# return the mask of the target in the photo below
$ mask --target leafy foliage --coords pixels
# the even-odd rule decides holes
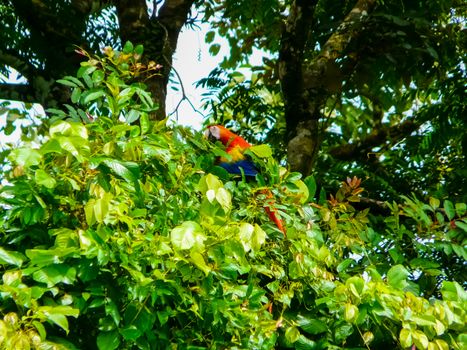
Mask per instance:
[[[140,48],[127,44],[122,53],[109,50],[104,58],[89,57],[74,77],[67,77],[61,82],[73,88],[73,100],[66,113],[53,109],[42,121],[35,138],[25,138],[20,147],[5,150],[0,192],[1,266],[0,344],[3,348],[114,349],[206,348],[269,349],[277,347],[303,349],[380,348],[461,349],[465,346],[467,294],[465,290],[465,233],[467,229],[466,205],[432,198],[428,205],[412,197],[391,205],[392,214],[380,217],[356,208],[364,191],[358,178],[347,179],[333,197],[320,192],[319,201],[315,202],[316,181],[280,168],[266,145],[253,148],[250,155],[263,171],[255,183],[232,177],[215,165],[215,157],[224,151],[183,127],[168,128],[164,122],[150,121],[147,115],[155,108],[142,85],[131,83],[132,77],[148,67],[139,66]],[[268,219],[264,210],[266,188],[275,195],[275,206],[287,224],[287,239]]]

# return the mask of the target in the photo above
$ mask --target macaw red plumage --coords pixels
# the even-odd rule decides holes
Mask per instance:
[[[223,126],[221,125],[208,126],[205,134],[210,139],[218,140],[225,146],[225,150],[229,157],[219,157],[219,165],[232,174],[243,174],[248,177],[255,177],[258,172],[258,169],[252,161],[245,156],[244,152],[252,145],[240,136],[232,132]],[[283,234],[286,235],[286,231],[277,211],[273,206],[274,202],[272,193],[268,189],[261,192],[266,195],[267,203],[264,208],[269,217],[276,225]]]

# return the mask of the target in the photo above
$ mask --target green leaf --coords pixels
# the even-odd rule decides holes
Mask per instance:
[[[125,180],[130,183],[136,184],[136,183],[140,176],[140,169],[138,164],[133,162],[123,161],[116,159],[109,158],[105,157],[97,157],[89,159],[93,168],[97,167],[102,164],[106,166],[111,172]]]
[[[139,338],[142,334],[141,330],[140,330],[134,325],[130,325],[128,326],[127,326],[122,329],[120,329],[120,333],[125,340],[129,341],[133,341]]]
[[[436,319],[434,316],[428,315],[414,315],[409,319],[419,326],[427,326],[434,327],[436,324]]]
[[[287,341],[292,344],[296,342],[300,336],[300,334],[299,330],[295,327],[288,327],[285,332],[285,336]]]
[[[35,149],[23,147],[15,149],[10,153],[9,158],[12,162],[18,165],[26,167],[34,166],[39,164],[42,159],[41,154]]]
[[[140,112],[136,110],[132,109],[131,108],[129,112],[125,117],[125,119],[128,124],[130,124],[134,122],[139,119],[140,115]]]
[[[205,276],[209,276],[208,275],[211,270],[211,268],[207,265],[203,256],[198,252],[193,252],[190,254],[191,260],[199,269],[205,273]]]
[[[441,293],[444,301],[455,301],[457,302],[462,301],[464,302],[467,301],[467,293],[457,282],[445,281],[444,281],[441,288]]]
[[[33,273],[33,279],[38,282],[47,284],[47,287],[50,288],[59,283],[69,284],[73,284],[76,279],[76,269],[67,265],[63,264],[53,265],[45,267]]]
[[[87,62],[83,62],[81,67],[78,69],[77,76],[78,78],[82,78],[85,82],[88,87],[91,88],[92,88],[92,82],[90,79],[89,74],[90,74],[97,69],[97,67],[93,65],[91,65]]]
[[[215,37],[215,33],[214,31],[210,31],[206,33],[205,38],[205,42],[208,43],[212,43]]]
[[[445,200],[443,204],[445,211],[446,214],[449,220],[452,220],[455,216],[455,210],[452,202],[448,200]]]
[[[78,103],[82,92],[80,88],[74,88],[71,95],[71,99],[72,103]]]
[[[239,239],[242,243],[245,251],[246,252],[250,251],[252,247],[252,242],[251,244],[253,234],[254,232],[254,226],[248,223],[242,223],[239,227]]]
[[[99,350],[113,350],[118,348],[120,344],[120,336],[118,333],[118,331],[114,330],[115,331],[105,332],[100,332],[98,336],[97,337],[97,345]]]
[[[134,50],[135,53],[141,56],[143,54],[144,50],[144,49],[143,45],[140,44],[136,46]]]
[[[313,176],[308,176],[303,180],[307,187],[308,187],[309,195],[307,201],[313,201],[314,198],[316,193],[317,187],[316,181],[315,180]]]
[[[31,260],[31,264],[39,267],[59,263],[61,259],[67,256],[72,255],[78,252],[77,248],[73,247],[65,248],[61,247],[54,249],[27,249],[25,252],[26,256]]]
[[[298,326],[304,331],[310,334],[314,335],[327,332],[328,328],[327,324],[319,320],[311,318],[311,319],[305,317],[301,315],[298,315],[297,322],[298,322]]]
[[[38,169],[35,174],[35,179],[36,183],[50,189],[54,188],[56,185],[56,180],[45,172],[44,170],[40,169]]]
[[[359,310],[358,310],[357,306],[354,305],[349,303],[346,303],[344,309],[344,318],[347,322],[352,323],[356,320],[359,314]]]
[[[260,250],[262,246],[266,241],[267,235],[265,231],[257,224],[255,224],[251,244],[252,242],[252,248],[255,252],[256,251]]]
[[[408,329],[404,328],[400,331],[399,340],[403,348],[408,348],[412,346],[413,342],[412,337],[412,332]]]
[[[112,195],[109,193],[105,193],[103,197],[96,200],[95,200],[93,208],[94,213],[94,217],[98,223],[104,223],[104,222],[107,217],[109,213],[110,205],[110,203],[112,199]]]
[[[120,313],[118,307],[115,303],[114,301],[109,298],[106,298],[105,303],[105,312],[106,314],[111,316],[116,326],[117,324],[117,327],[120,323],[121,318]]]
[[[20,267],[26,259],[26,258],[22,253],[15,251],[10,251],[3,249],[5,248],[0,247],[0,264],[6,265],[4,264],[14,265]]]
[[[83,139],[87,139],[88,135],[86,127],[80,123],[74,122],[62,121],[62,120],[53,124],[49,129],[49,133],[52,138],[58,135],[69,136],[75,136]]]
[[[62,84],[74,87],[79,87],[84,88],[84,85],[80,80],[73,76],[65,76],[64,79],[60,79],[56,81]],[[74,84],[75,85],[70,85],[70,84]]]
[[[38,308],[38,312],[43,314],[46,318],[48,320],[57,325],[68,333],[69,331],[69,325],[66,316],[78,317],[80,311],[69,306],[41,306]]]
[[[68,326],[68,322],[67,318],[63,315],[59,314],[51,314],[47,315],[47,320],[51,321],[68,333],[69,331]]]
[[[41,340],[43,340],[43,342],[46,338],[46,332],[45,328],[42,323],[41,323],[37,321],[32,321],[32,323],[38,332],[40,336]]]
[[[141,133],[144,134],[146,134],[149,130],[150,132],[151,123],[149,117],[147,113],[141,113],[140,120]]]
[[[64,79],[59,79],[55,81],[59,83],[60,83],[60,84],[72,87],[77,87],[78,85],[74,82]]]
[[[347,323],[343,323],[339,325],[339,326],[335,328],[334,335],[336,342],[340,343],[342,342],[350,336],[353,332],[353,326]]]
[[[9,270],[11,271],[5,271],[2,276],[2,280],[5,285],[10,286],[18,286],[21,282],[22,276],[22,272],[17,270],[18,271],[13,271]]]
[[[462,221],[455,221],[455,225],[460,228],[464,231],[467,232],[467,223],[466,223]]]
[[[151,109],[155,108],[155,104],[154,101],[149,93],[141,89],[136,89],[136,93],[143,103],[145,107]]]
[[[467,210],[467,204],[463,203],[456,203],[455,206],[456,213],[458,217],[463,217]]]
[[[467,253],[465,248],[464,247],[457,244],[452,244],[451,246],[453,250],[456,254],[457,255],[464,260],[467,260]]]
[[[134,49],[133,45],[130,41],[126,41],[128,42],[125,42],[123,49],[123,53],[128,54],[132,53]]]
[[[214,175],[209,173],[201,178],[198,183],[198,190],[204,194],[205,194],[210,190],[214,190],[213,194],[218,189],[222,187],[223,187],[223,183],[220,181],[218,177]]]
[[[231,195],[224,187],[220,188],[215,192],[215,196],[216,200],[221,206],[225,212],[228,212],[231,208]]]
[[[356,262],[352,259],[349,258],[344,260],[337,266],[336,270],[338,273],[345,272],[347,268],[351,265],[355,263]]]
[[[190,249],[196,245],[203,246],[203,242],[206,238],[202,229],[198,223],[191,221],[187,221],[171,230],[171,241],[174,246],[179,250]]]
[[[96,91],[87,93],[83,93],[82,96],[84,96],[83,103],[84,105],[88,105],[91,102],[102,97],[106,94],[104,90],[100,90]]]
[[[404,289],[407,285],[407,277],[409,276],[409,272],[408,271],[404,266],[400,265],[395,265],[388,271],[387,276],[388,283],[393,287],[399,289]]]
[[[216,56],[219,52],[221,47],[219,44],[213,44],[209,47],[209,51],[212,56]]]
[[[96,221],[96,215],[95,217],[94,207],[96,203],[96,201],[95,199],[91,199],[85,204],[84,211],[85,209],[85,213],[86,223],[89,225],[87,226],[92,226]]]
[[[97,70],[93,72],[91,78],[95,86],[96,85],[97,85],[104,80],[105,76],[105,73],[101,70]]]
[[[419,330],[414,330],[416,331],[412,332],[412,337],[413,341],[417,348],[422,349],[427,349],[429,341],[427,335],[426,337],[425,333]]]
[[[247,150],[250,152],[251,152],[260,158],[268,158],[272,157],[272,151],[269,145],[263,144],[261,145],[252,146]]]

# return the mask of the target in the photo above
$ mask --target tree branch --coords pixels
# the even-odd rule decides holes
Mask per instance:
[[[17,71],[27,79],[31,77],[34,73],[34,68],[29,64],[25,61],[7,50],[0,50],[0,64],[11,67]]]
[[[9,100],[21,101],[22,102],[36,103],[40,102],[34,97],[34,93],[31,88],[30,85],[22,84],[0,83],[0,99]]]
[[[387,146],[387,143],[393,144],[403,139],[419,128],[420,124],[411,120],[407,120],[399,124],[393,126],[381,125],[381,127],[375,130],[365,138],[357,142],[344,144],[333,148],[329,150],[329,154],[335,158],[344,161],[360,159],[367,159],[369,153],[371,153],[373,148],[379,146]]]

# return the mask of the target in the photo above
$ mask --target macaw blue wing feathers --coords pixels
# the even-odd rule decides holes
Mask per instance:
[[[232,174],[237,174],[241,175],[242,173],[241,169],[243,169],[243,172],[245,176],[250,177],[255,177],[257,173],[258,175],[258,170],[252,161],[248,160],[242,160],[240,161],[231,163],[223,162],[222,162],[218,164],[228,172]]]

